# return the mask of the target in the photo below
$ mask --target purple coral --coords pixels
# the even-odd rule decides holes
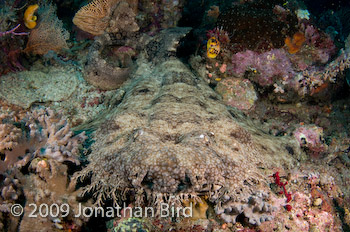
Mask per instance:
[[[315,62],[320,62],[324,64],[327,63],[330,57],[335,54],[336,50],[337,50],[335,45],[334,45],[333,41],[329,35],[323,32],[318,30],[318,29],[311,25],[308,25],[305,30],[306,43],[311,47],[314,48],[310,51],[311,53],[312,57]]]
[[[234,76],[243,77],[246,71],[251,71],[256,74],[252,80],[262,86],[268,86],[274,83],[276,78],[281,78],[287,82],[291,80],[295,74],[293,70],[291,62],[286,53],[283,49],[273,49],[273,50],[259,54],[259,53],[249,50],[242,52],[235,53],[232,57],[232,63],[228,69],[229,73]]]
[[[24,32],[16,32],[16,31],[20,26],[20,24],[17,25],[17,26],[9,30],[4,32],[0,32],[0,37],[7,35],[27,35],[30,33]]]

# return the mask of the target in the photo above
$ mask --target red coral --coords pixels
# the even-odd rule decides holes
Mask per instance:
[[[286,201],[287,203],[291,201],[292,200],[292,196],[291,193],[288,193],[285,186],[288,184],[288,181],[287,181],[283,183],[280,178],[279,173],[280,172],[276,172],[270,177],[273,177],[275,180],[275,184],[278,185],[278,186],[283,188],[283,190],[278,193],[282,194],[284,193],[284,195],[285,195],[287,199]],[[285,206],[288,211],[289,211],[293,208],[288,204]]]

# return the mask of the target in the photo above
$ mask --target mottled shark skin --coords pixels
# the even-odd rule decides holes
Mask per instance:
[[[268,220],[267,214],[273,210],[267,201],[270,190],[268,184],[273,181],[269,176],[272,172],[271,168],[287,168],[297,164],[295,157],[300,154],[297,142],[289,138],[276,138],[265,133],[240,113],[228,108],[220,101],[220,96],[209,87],[206,81],[192,73],[190,69],[174,56],[157,64],[145,62],[139,65],[132,80],[123,86],[125,93],[119,104],[114,107],[94,134],[94,142],[87,167],[77,174],[78,179],[91,178],[91,182],[83,191],[93,193],[97,204],[101,204],[108,198],[117,203],[127,200],[134,204],[156,205],[160,202],[178,202],[189,197],[207,196],[209,201],[215,203],[217,213],[224,214],[228,221],[234,222],[237,215],[243,212],[250,218],[253,224],[260,224],[259,220]],[[260,209],[248,208],[252,198],[261,205]],[[242,204],[237,212],[231,209],[232,204]],[[256,215],[249,217],[248,212],[261,215],[263,219],[255,220]],[[225,210],[226,205],[232,210]],[[294,151],[293,157],[289,152]]]

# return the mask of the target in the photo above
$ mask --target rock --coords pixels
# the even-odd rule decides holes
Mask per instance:
[[[219,82],[215,90],[223,97],[223,101],[228,105],[238,108],[239,110],[248,111],[253,108],[255,102],[258,98],[253,85],[248,79],[230,78],[226,78]]]

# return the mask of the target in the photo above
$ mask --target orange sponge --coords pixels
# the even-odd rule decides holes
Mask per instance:
[[[285,44],[287,45],[289,53],[292,54],[294,54],[298,52],[301,48],[306,39],[305,38],[304,34],[300,32],[298,32],[293,35],[293,39],[292,39],[289,37],[288,36],[285,40]]]

